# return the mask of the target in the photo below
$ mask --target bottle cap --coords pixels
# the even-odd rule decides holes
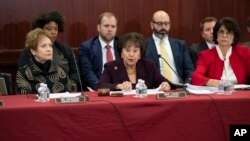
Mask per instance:
[[[40,85],[40,87],[44,86],[47,87],[47,84],[43,83],[38,84]]]
[[[138,79],[139,84],[140,83],[144,83],[145,81],[141,79]]]

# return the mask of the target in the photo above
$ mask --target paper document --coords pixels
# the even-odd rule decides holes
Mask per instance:
[[[234,88],[235,90],[240,89],[250,89],[250,85],[242,84],[236,84],[238,85],[234,85]]]
[[[63,98],[72,97],[76,97],[81,95],[81,93],[73,93],[66,92],[62,93],[51,93],[49,97],[52,98]]]
[[[110,95],[113,93],[123,93],[125,95],[135,95],[136,93],[136,91],[135,90],[131,90],[129,91],[112,91],[111,90]],[[152,94],[161,93],[165,93],[163,91],[159,91],[159,89],[147,89],[147,94]]]
[[[201,86],[199,86],[188,84],[184,84],[188,87],[186,89],[189,93],[196,94],[212,94],[218,92],[218,88],[216,87]]]

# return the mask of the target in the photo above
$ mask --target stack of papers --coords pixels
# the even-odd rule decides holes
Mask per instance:
[[[65,98],[72,97],[76,97],[81,95],[81,93],[73,93],[66,92],[62,93],[51,93],[49,97],[52,98]]]
[[[196,94],[211,94],[216,93],[218,92],[218,88],[216,87],[200,86],[193,85],[189,84],[184,84],[188,87],[186,88],[189,93]],[[242,84],[235,84],[234,86],[234,90],[250,89],[250,85]]]
[[[218,92],[218,88],[216,87],[201,86],[199,86],[188,84],[184,84],[188,87],[186,89],[189,93],[196,94],[212,94]]]
[[[242,84],[237,84],[239,85],[234,85],[234,89],[236,90],[245,89],[250,89],[250,85]]]
[[[132,90],[128,91],[112,91],[111,90],[110,95],[112,95],[112,93],[123,93],[125,95],[135,95],[136,93],[136,91],[135,90]],[[164,93],[163,91],[159,91],[158,87],[157,89],[147,89],[147,94],[151,94]]]

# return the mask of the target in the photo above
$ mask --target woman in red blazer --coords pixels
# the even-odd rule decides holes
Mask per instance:
[[[146,44],[142,35],[137,33],[127,33],[120,39],[120,43],[118,48],[118,52],[120,53],[122,59],[109,62],[104,65],[104,71],[98,84],[97,88],[109,88],[112,90],[129,90],[134,89],[138,79],[143,79],[148,88],[156,88],[160,86],[160,90],[167,91],[174,87],[169,85],[168,81],[161,75],[159,69],[157,69],[153,61],[144,58]]]
[[[250,77],[250,53],[247,48],[243,46],[237,45],[240,37],[240,29],[238,23],[233,19],[229,17],[224,17],[217,22],[214,28],[213,35],[215,44],[218,44],[215,48],[201,52],[198,59],[197,64],[197,69],[193,72],[192,77],[192,84],[196,85],[217,86],[222,79],[228,80],[235,84],[246,84]]]

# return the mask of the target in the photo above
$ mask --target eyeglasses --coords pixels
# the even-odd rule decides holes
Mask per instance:
[[[223,34],[223,36],[226,35],[234,35],[234,33],[232,31],[230,32],[223,30],[219,30],[217,33],[217,34],[222,36]]]
[[[158,25],[159,26],[164,26],[162,25],[166,26],[168,26],[172,23],[170,21],[168,22],[161,22],[151,21],[154,23]]]

